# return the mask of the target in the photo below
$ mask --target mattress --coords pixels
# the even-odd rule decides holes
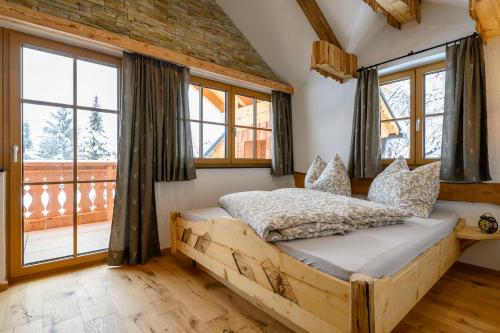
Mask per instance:
[[[407,218],[403,224],[355,230],[342,235],[274,242],[280,249],[304,263],[343,280],[348,281],[352,273],[361,273],[377,278],[393,275],[421,254],[452,232],[458,220],[458,216],[452,212],[444,210],[434,210],[427,219],[415,217]],[[180,214],[183,218],[195,221],[200,221],[220,216],[231,217],[225,210],[219,207],[188,211]]]

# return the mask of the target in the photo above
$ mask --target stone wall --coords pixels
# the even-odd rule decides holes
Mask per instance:
[[[21,5],[42,12],[127,36],[133,39],[160,46],[207,61],[273,80],[280,81],[244,36],[235,26],[231,20],[214,0],[9,0],[10,3]]]

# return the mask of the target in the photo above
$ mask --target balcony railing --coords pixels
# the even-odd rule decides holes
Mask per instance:
[[[70,183],[73,179],[73,163],[69,161],[24,161],[23,209],[24,221],[24,232],[71,226],[73,221],[74,202],[76,203],[77,223],[82,224],[108,221],[112,220],[113,205],[115,192],[116,162],[88,161],[78,161],[77,181],[86,181],[76,184],[76,200],[74,201],[74,184]]]

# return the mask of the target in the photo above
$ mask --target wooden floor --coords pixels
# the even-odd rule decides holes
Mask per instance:
[[[217,332],[224,333],[247,332],[291,332],[288,329],[210,277],[199,269],[192,266],[191,261],[181,255],[157,258],[144,266],[116,268],[107,268],[105,264],[16,283],[0,294],[0,333],[9,332],[162,332]],[[395,332],[500,332],[500,273],[480,270],[474,272],[468,267],[455,265],[397,328]]]

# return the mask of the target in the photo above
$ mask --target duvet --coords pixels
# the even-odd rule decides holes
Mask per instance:
[[[271,191],[254,191],[234,193],[220,197],[219,204],[233,217],[242,220],[253,228],[259,236],[268,241],[288,240],[302,238],[310,238],[340,234],[359,228],[366,228],[401,223],[408,215],[405,210],[373,202],[345,196],[337,195],[327,192],[297,188],[288,188]]]

